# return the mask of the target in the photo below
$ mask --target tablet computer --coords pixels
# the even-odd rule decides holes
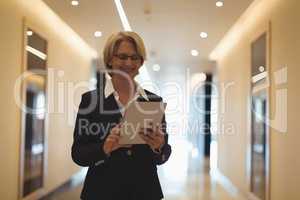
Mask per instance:
[[[125,111],[125,113],[122,122],[121,130],[119,144],[145,144],[145,141],[140,137],[138,133],[141,128],[149,127],[150,122],[153,126],[157,125],[161,125],[166,106],[166,103],[162,102],[145,102],[133,101],[128,107]]]

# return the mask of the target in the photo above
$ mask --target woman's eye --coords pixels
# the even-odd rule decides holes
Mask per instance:
[[[120,54],[119,57],[119,58],[123,60],[127,60],[128,56],[124,54]]]
[[[141,58],[137,55],[134,55],[130,57],[132,58],[130,59],[135,60],[139,60]]]

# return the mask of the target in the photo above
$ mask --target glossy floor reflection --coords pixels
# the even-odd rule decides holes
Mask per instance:
[[[160,177],[162,185],[166,200],[244,200],[244,198],[237,194],[231,194],[219,183],[215,177],[210,174],[209,160],[205,159],[194,159],[189,161],[188,167],[186,173],[186,177],[178,178],[169,178],[165,177],[163,171],[162,173],[160,169]],[[174,172],[173,176],[177,176]]]
[[[215,164],[208,159],[200,156],[192,151],[182,151],[182,148],[187,148],[188,144],[175,144],[173,150],[173,154],[170,160],[164,165],[159,167],[159,174],[165,197],[165,200],[245,200],[242,196],[237,193],[233,194],[225,189],[224,185],[220,184],[217,177],[210,172],[210,166]],[[82,187],[82,183],[78,186],[45,199],[58,200],[78,200]],[[214,149],[212,148],[211,152],[214,157]]]
[[[211,158],[204,158],[199,152],[200,147],[192,144],[188,140],[185,139],[181,140],[177,140],[173,141],[173,154],[169,161],[163,166],[159,168],[159,174],[165,197],[166,200],[245,200],[237,191],[232,192],[229,187],[225,185],[223,181],[220,181],[220,175],[216,172],[217,154],[217,145],[216,141],[212,141],[211,146]],[[225,188],[229,188],[228,192]]]

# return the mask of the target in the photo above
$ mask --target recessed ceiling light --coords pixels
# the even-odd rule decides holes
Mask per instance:
[[[102,36],[102,32],[100,31],[95,31],[94,36],[97,37],[101,37]]]
[[[27,31],[27,36],[32,36],[33,34],[33,32],[31,31]]]
[[[259,69],[260,72],[264,72],[265,69],[264,66],[260,66]]]
[[[154,64],[152,67],[153,71],[159,71],[160,69],[160,65],[158,64]]]
[[[191,50],[191,55],[194,56],[198,56],[199,54],[200,53],[196,50]]]
[[[199,77],[199,81],[203,82],[206,81],[207,77],[205,73],[200,73],[198,79]]]
[[[191,88],[193,89],[197,86],[200,87],[203,83],[204,82],[206,81],[207,77],[205,73],[201,72],[202,73],[196,73],[191,76],[190,83]]]
[[[217,1],[216,4],[217,7],[221,7],[225,4],[221,1]]]
[[[71,3],[71,5],[76,6],[80,5],[79,4],[79,1],[77,0],[72,0]]]
[[[207,38],[208,36],[209,35],[205,32],[201,32],[200,35],[201,38]]]

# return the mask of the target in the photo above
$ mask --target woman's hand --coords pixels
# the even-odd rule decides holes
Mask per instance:
[[[119,148],[120,130],[120,124],[117,125],[111,129],[110,133],[106,139],[104,143],[103,148],[104,152],[108,155],[113,151]]]
[[[120,145],[119,142],[120,136],[120,132],[121,124],[119,124],[117,125],[111,129],[110,133],[106,139],[104,143],[103,148],[104,152],[108,155],[112,152],[121,147],[131,147],[131,145]]]
[[[151,148],[151,149],[155,150],[159,149],[164,145],[165,141],[164,134],[158,126],[154,127],[142,128],[140,129],[139,133],[142,138]]]

